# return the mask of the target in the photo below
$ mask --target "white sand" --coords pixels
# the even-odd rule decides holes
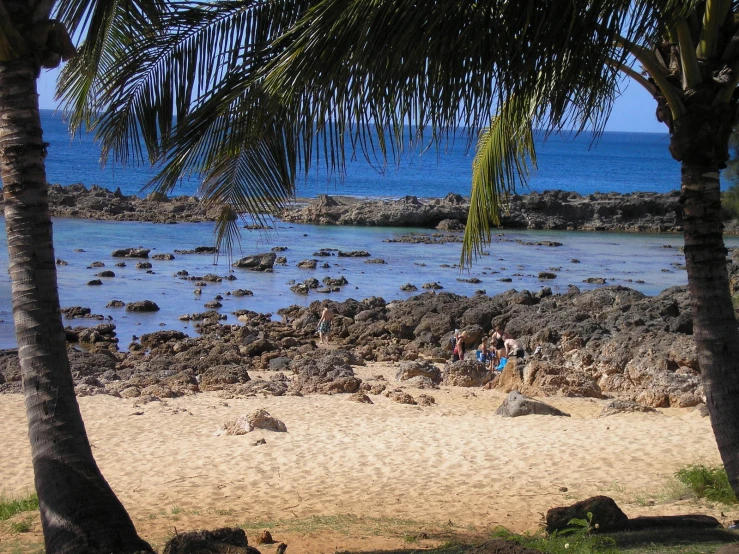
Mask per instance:
[[[338,514],[397,517],[478,526],[503,525],[514,530],[534,530],[548,508],[602,493],[613,497],[629,516],[700,511],[718,516],[721,508],[686,506],[681,502],[661,503],[659,497],[672,473],[690,463],[720,464],[710,421],[691,410],[666,409],[660,414],[624,414],[598,420],[597,415],[607,400],[549,398],[544,400],[573,415],[569,418],[536,416],[508,419],[492,416],[505,395],[496,391],[444,387],[437,391],[406,390],[416,397],[421,392],[435,396],[438,405],[424,408],[397,404],[381,396],[372,396],[373,406],[351,402],[344,396],[271,397],[225,400],[210,392],[134,408],[132,401],[103,396],[79,398],[93,452],[104,474],[147,539],[171,532],[156,525],[155,514],[174,512],[204,514],[196,523],[213,527],[220,524]],[[0,453],[0,493],[19,494],[32,490],[33,480],[22,395],[0,395],[3,447]],[[224,421],[263,407],[287,425],[288,433],[257,431],[241,436],[212,436]],[[384,373],[392,387],[394,368],[385,363],[356,369],[362,378]],[[266,445],[252,446],[253,441],[265,437]],[[739,516],[724,509],[726,520]],[[299,545],[290,547],[293,554],[302,552]],[[649,499],[657,499],[657,506],[647,506]]]

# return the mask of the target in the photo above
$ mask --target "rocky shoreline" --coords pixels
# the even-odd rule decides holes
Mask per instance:
[[[152,192],[145,198],[123,195],[119,189],[112,191],[93,184],[88,190],[82,183],[67,186],[49,185],[49,200],[51,216],[56,217],[113,221],[133,221],[159,223],[170,223],[215,221],[218,215],[218,209],[206,209],[197,198],[189,196],[169,197]]]
[[[340,302],[325,300],[302,307],[295,305],[278,311],[283,321],[273,321],[271,315],[242,310],[234,313],[240,324],[227,324],[219,312],[206,313],[193,327],[200,335],[193,338],[180,331],[166,330],[143,335],[122,352],[118,348],[114,323],[106,322],[94,327],[67,328],[73,376],[78,396],[105,394],[147,402],[205,391],[216,391],[225,398],[250,396],[352,393],[357,401],[367,401],[367,394],[385,394],[397,402],[418,403],[407,389],[431,392],[440,385],[518,390],[526,395],[610,398],[654,408],[699,406],[704,399],[693,337],[687,288],[673,287],[652,298],[626,287],[611,286],[583,292],[573,286],[565,294],[554,294],[547,286],[536,292],[510,290],[492,297],[482,294],[466,297],[450,293],[427,292],[403,301],[387,302],[378,297]],[[446,346],[453,328],[467,330],[469,350],[477,348],[480,338],[500,322],[523,343],[529,355],[523,360],[511,360],[502,374],[494,376],[474,359],[451,363]],[[0,352],[0,392],[21,392],[21,379],[16,350]],[[351,368],[367,361],[383,361],[399,364],[395,384],[381,379],[360,380]],[[323,306],[331,306],[336,314],[332,334],[336,350],[316,346],[316,325]],[[732,262],[732,292],[739,291],[739,264]]]
[[[597,193],[586,196],[566,191],[547,191],[512,196],[502,211],[500,229],[566,230],[670,233],[683,231],[678,191],[664,194],[641,192],[627,194],[611,193]],[[292,207],[281,214],[281,219],[288,222],[333,225],[414,227],[432,227],[442,230],[461,230],[466,222],[470,199],[451,193],[442,199],[420,199],[412,195],[396,200],[370,200],[322,195],[303,206]],[[739,234],[739,223],[735,220],[726,220],[725,229],[726,234]]]
[[[306,307],[294,305],[277,311],[283,321],[273,321],[271,316],[243,309],[233,313],[240,323],[229,324],[215,301],[211,311],[189,316],[198,337],[174,329],[145,334],[129,345],[127,353],[119,350],[115,321],[108,320],[97,325],[66,328],[77,395],[110,394],[143,402],[212,390],[227,398],[269,394],[353,393],[360,402],[368,394],[385,394],[400,402],[416,402],[406,389],[436,389],[439,385],[514,389],[531,396],[563,396],[611,398],[654,408],[696,406],[702,403],[703,393],[694,345],[688,294],[685,287],[671,287],[653,298],[626,287],[610,286],[584,292],[573,286],[559,295],[546,286],[535,292],[511,290],[491,297],[481,291],[470,297],[444,292],[427,292],[403,301],[387,302],[381,298],[315,301]],[[127,197],[96,187],[51,187],[54,213],[76,218],[94,213],[101,219],[160,221],[206,221],[208,217],[194,198],[183,197],[162,201]],[[405,220],[407,225],[431,224],[433,217],[442,217],[443,227],[451,230],[467,208],[462,197],[452,196],[425,202],[408,198],[395,201],[345,201],[324,196],[291,212],[295,218],[309,217],[319,224],[349,224],[370,205],[381,204],[401,213],[407,205],[424,219]],[[472,350],[495,323],[504,323],[532,354],[523,361],[512,361],[502,374],[494,377],[474,359],[449,364],[448,340],[453,328],[466,329]],[[621,212],[611,220],[621,230],[629,230],[622,208],[636,202],[660,227],[677,213],[669,204],[677,202],[677,195],[601,195]],[[397,383],[358,379],[351,368],[370,360],[398,363]],[[0,351],[0,392],[20,392],[21,380],[16,350]],[[323,306],[331,306],[336,314],[332,338],[338,350],[325,350],[316,346],[316,324]],[[517,205],[549,206],[566,192],[516,197]],[[572,222],[582,222],[592,206],[581,197],[569,195]],[[101,318],[82,305],[65,309],[65,318]],[[275,252],[239,260],[243,265],[278,262]],[[739,294],[739,254],[731,262],[732,294]],[[148,250],[122,249],[112,256],[146,257]],[[130,311],[147,308],[146,301],[125,306]],[[324,220],[326,212],[355,215]],[[369,255],[359,250],[342,255]],[[548,207],[539,213],[553,218]],[[398,221],[387,219],[384,224],[399,225]],[[606,212],[596,210],[601,222]]]
[[[501,229],[528,229],[645,232],[682,232],[678,191],[663,194],[642,192],[628,194],[598,193],[585,196],[565,191],[547,191],[512,196],[501,218]],[[426,199],[410,196],[395,200],[384,199],[378,200],[322,195],[314,199],[300,199],[278,215],[281,220],[287,222],[324,225],[379,226],[436,228],[447,231],[462,230],[467,218],[469,199],[451,192],[444,198]],[[88,189],[82,183],[68,186],[50,185],[49,196],[51,215],[57,217],[118,221],[134,221],[166,223],[214,221],[218,215],[218,208],[206,209],[197,198],[188,196],[167,197],[154,192],[145,198],[123,195],[119,190],[113,191],[94,185]],[[739,234],[739,221],[726,220],[725,234]]]

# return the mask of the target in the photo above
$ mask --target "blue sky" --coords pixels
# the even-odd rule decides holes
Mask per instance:
[[[663,133],[667,132],[666,126],[656,121],[655,116],[655,101],[642,87],[633,82],[625,82],[623,87],[622,94],[616,101],[606,129],[608,131],[652,132]],[[56,109],[58,104],[53,99],[55,85],[59,70],[43,70],[38,82],[41,109]]]

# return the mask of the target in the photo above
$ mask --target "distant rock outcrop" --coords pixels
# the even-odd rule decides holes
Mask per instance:
[[[555,190],[511,196],[500,222],[502,228],[539,229],[674,232],[682,231],[682,220],[678,191],[663,194],[644,192],[626,194],[612,193],[596,193],[585,196],[572,192]],[[469,200],[459,195],[451,194],[444,198],[422,199],[407,197],[396,200],[360,200],[355,198],[323,195],[305,205],[291,207],[280,215],[285,221],[328,225],[408,226],[435,228],[448,231],[460,230],[467,219]],[[739,231],[739,224],[727,221],[725,232],[735,234]]]

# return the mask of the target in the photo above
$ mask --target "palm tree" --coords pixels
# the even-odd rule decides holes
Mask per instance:
[[[739,332],[729,292],[720,210],[719,173],[728,159],[728,138],[736,122],[739,74],[739,2],[728,0],[691,1],[659,0],[479,0],[474,2],[401,0],[219,1],[206,6],[181,4],[161,30],[121,52],[97,78],[67,70],[61,91],[79,122],[94,123],[107,152],[119,159],[148,158],[162,164],[162,172],[153,185],[169,191],[182,174],[204,175],[203,195],[226,206],[218,238],[232,237],[234,214],[262,208],[262,197],[290,192],[297,167],[306,170],[318,156],[330,168],[342,172],[347,144],[373,161],[397,156],[409,143],[438,145],[465,129],[469,146],[477,140],[470,207],[462,258],[469,264],[489,239],[501,202],[523,184],[535,163],[534,128],[552,132],[566,129],[602,131],[624,76],[644,87],[655,98],[656,116],[670,131],[670,153],[682,166],[681,198],[685,237],[685,251],[697,349],[713,430],[734,491],[739,493]],[[87,88],[96,95],[80,94]]]
[[[0,178],[2,182],[15,329],[22,372],[36,487],[47,553],[152,552],[151,547],[139,538],[127,513],[100,472],[93,457],[74,391],[59,303],[44,157],[46,152],[40,121],[36,81],[41,67],[54,67],[75,53],[65,26],[50,18],[54,2],[34,2],[27,0],[0,0]],[[108,6],[98,6],[92,13],[108,21],[121,16]],[[97,29],[93,21],[89,29]]]

